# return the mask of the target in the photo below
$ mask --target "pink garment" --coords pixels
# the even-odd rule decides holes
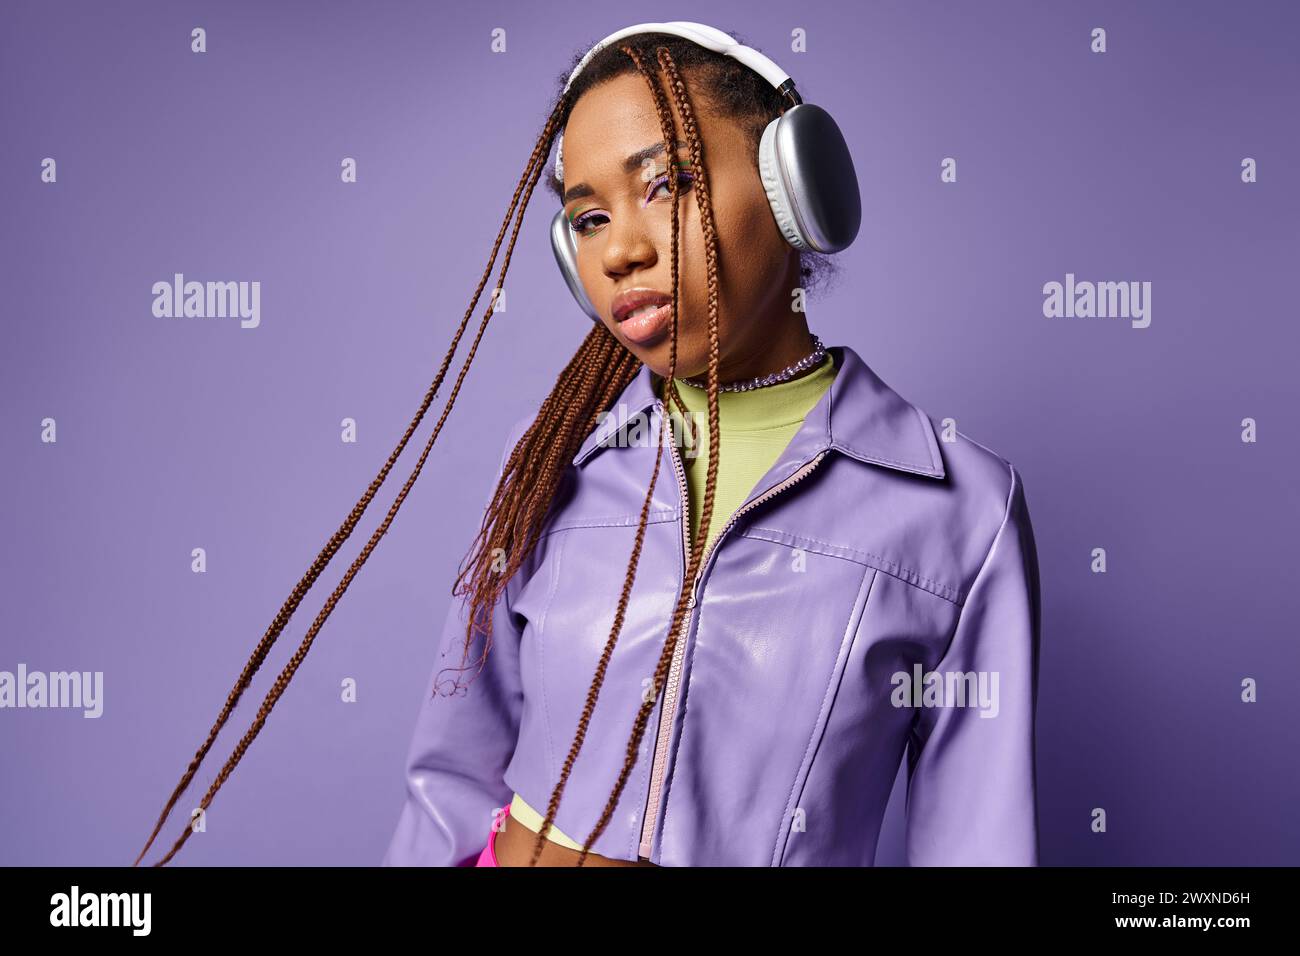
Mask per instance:
[[[481,853],[477,860],[476,867],[499,867],[494,847],[497,830],[493,829],[490,834],[487,844]],[[509,804],[505,808],[505,812],[502,816],[502,820],[509,815]]]

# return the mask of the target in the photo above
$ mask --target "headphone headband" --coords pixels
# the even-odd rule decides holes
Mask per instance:
[[[579,74],[596,54],[609,45],[628,36],[644,33],[665,33],[683,37],[705,48],[734,58],[760,75],[784,94],[790,95],[796,104],[801,102],[794,90],[794,82],[784,70],[768,57],[750,47],[740,43],[724,32],[708,25],[689,21],[671,21],[660,23],[643,23],[624,28],[602,39],[586,53],[571,73],[564,89],[566,94]],[[563,183],[563,130],[557,136],[555,176],[557,182]]]
[[[789,105],[767,122],[757,147],[757,172],[779,232],[795,249],[825,254],[841,251],[853,242],[861,224],[861,201],[853,160],[842,133],[830,114],[818,105],[803,102],[788,74],[769,58],[715,28],[686,20],[661,23],[641,23],[618,31],[602,39],[577,62],[564,87],[566,97],[580,73],[600,51],[626,37],[641,33],[664,33],[681,37],[702,47],[737,60],[772,84]],[[563,207],[551,217],[550,240],[557,265],[572,295],[591,319],[600,324],[603,317],[587,293],[579,271],[577,239]],[[563,130],[558,134],[554,176],[563,187]]]

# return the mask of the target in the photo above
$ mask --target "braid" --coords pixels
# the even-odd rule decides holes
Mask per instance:
[[[719,365],[717,240],[696,117],[677,66],[702,67],[701,79],[727,113],[752,124],[771,111],[771,87],[755,75],[692,43],[663,35],[654,35],[600,54],[572,89],[563,89],[536,142],[512,198],[479,283],[433,381],[405,433],[367,489],[289,595],[245,665],[209,733],[184,772],[133,865],[139,865],[294,612],[359,522],[435,399],[495,263],[508,226],[514,221],[496,285],[502,287],[526,209],[557,134],[578,98],[595,83],[628,67],[627,57],[651,88],[669,156],[675,155],[674,121],[659,78],[666,73],[691,153],[706,249],[709,321],[708,395],[710,450],[703,512],[687,560],[686,572],[654,678],[656,697],[643,703],[636,716],[623,767],[610,797],[586,844],[590,847],[605,829],[632,770],[644,731],[668,672],[712,516],[718,464],[718,369]],[[491,647],[492,612],[510,579],[535,548],[574,453],[642,368],[641,362],[600,322],[586,336],[507,458],[475,539],[451,590],[472,604],[458,675],[473,663],[481,671]],[[650,504],[658,478],[670,405],[676,405],[688,424],[692,424],[675,382],[679,312],[679,178],[668,176],[672,200],[672,304],[671,347],[656,461],[649,483],[612,629],[590,686],[572,746],[550,801],[529,865],[536,865],[587,731],[625,615],[644,540]],[[259,708],[254,719],[199,804],[205,810],[252,743],[307,654],[319,630],[387,530],[417,478],[451,410],[495,307],[493,294],[445,406],[415,466],[383,520],[333,591]],[[639,51],[658,41],[658,72],[649,72]],[[182,848],[193,829],[188,825],[167,854],[153,865],[163,866]],[[469,656],[476,632],[485,638],[481,654],[471,663]],[[454,679],[448,694],[463,686]]]
[[[471,595],[473,610],[469,617],[461,666],[452,670],[463,671],[475,630],[487,638],[476,662],[480,671],[491,646],[492,610],[511,577],[534,548],[565,470],[581,443],[639,370],[641,363],[600,324],[591,331],[541,407],[535,419],[510,454],[471,551],[470,567],[461,569],[452,593]],[[505,568],[498,567],[497,549],[509,557]],[[462,686],[456,681],[444,693],[454,693]]]
[[[697,200],[701,213],[707,258],[710,351],[707,383],[710,433],[709,461],[703,510],[669,628],[668,636],[654,674],[655,695],[639,707],[626,751],[625,763],[597,823],[583,845],[576,865],[583,866],[591,845],[605,829],[634,766],[645,729],[668,674],[687,601],[701,557],[712,512],[718,465],[718,286],[715,231],[708,196],[702,146],[690,102],[672,56],[664,46],[657,49],[660,68],[669,74],[687,142],[691,150]],[[668,417],[666,413],[661,417],[656,462],[641,511],[633,549],[611,631],[590,686],[574,738],[535,841],[530,867],[537,865],[571,771],[581,749],[625,615],[629,594],[639,561],[651,501],[663,455],[663,435]],[[679,242],[678,177],[670,175],[672,237],[671,241],[672,313],[669,368],[665,381],[666,392],[685,411],[675,380],[679,310]],[[671,169],[671,157],[676,155],[673,118],[659,82],[660,73],[650,74],[636,48],[627,44],[620,48],[633,62],[648,84],[655,101]]]
[[[194,756],[165,805],[147,841],[132,865],[139,865],[220,732],[293,613],[360,520],[437,395],[470,318],[485,287],[510,221],[515,220],[496,285],[502,287],[523,217],[563,117],[572,103],[568,95],[559,98],[531,153],[492,248],[492,253],[448,350],[413,420],[374,480],[289,595],[243,669],[207,737]],[[497,301],[493,294],[444,409],[416,465],[380,525],[324,605],[287,666],[282,670],[260,707],[253,722],[199,804],[205,810],[248,749],[309,650],[318,631],[390,525],[421,470],[451,410]],[[154,865],[163,866],[182,848],[192,831],[188,824],[169,852]],[[593,333],[578,354],[582,357],[600,336]],[[626,361],[617,365],[619,372],[630,380]],[[583,366],[586,357],[574,361]],[[615,342],[606,330],[605,337]],[[512,455],[512,465],[519,455]]]

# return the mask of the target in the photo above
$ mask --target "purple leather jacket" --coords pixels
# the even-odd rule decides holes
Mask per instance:
[[[607,857],[673,866],[872,865],[883,813],[902,758],[907,758],[906,851],[911,865],[1037,865],[1034,732],[1040,619],[1037,557],[1021,476],[1009,462],[958,432],[941,443],[933,420],[886,385],[850,347],[837,346],[837,376],[790,443],[718,537],[700,567],[688,620],[633,771],[608,827],[590,849]],[[409,750],[406,799],[384,865],[472,865],[514,791],[543,813],[575,732],[594,669],[609,634],[650,475],[662,408],[645,365],[575,456],[543,536],[496,608],[488,662],[463,696],[425,695]],[[650,683],[684,574],[687,488],[678,447],[669,447],[660,470],[628,611],[581,751],[570,776],[554,825],[576,840],[586,842],[623,765],[633,718]],[[434,672],[460,663],[467,611],[453,598]],[[502,462],[533,418],[531,414],[513,427]],[[626,440],[639,416],[644,440]]]

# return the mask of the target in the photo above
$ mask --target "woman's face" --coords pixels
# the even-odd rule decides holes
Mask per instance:
[[[679,323],[675,375],[680,378],[706,374],[708,359],[708,303],[705,244],[693,180],[695,173],[683,133],[675,158],[665,158],[662,131],[645,78],[636,73],[614,78],[588,90],[573,107],[563,135],[564,208],[575,235],[579,274],[589,297],[614,336],[655,372],[665,377],[669,370],[671,307],[641,318],[624,314],[629,303],[619,295],[630,290],[653,290],[669,302],[672,294],[670,162],[676,162],[679,181]],[[689,71],[684,81],[692,94],[717,233],[719,351],[722,370],[752,367],[770,349],[772,323],[791,324],[791,290],[798,284],[798,254],[781,235],[773,217],[744,130],[733,121],[712,116]],[[682,130],[681,117],[669,96],[677,130]]]

